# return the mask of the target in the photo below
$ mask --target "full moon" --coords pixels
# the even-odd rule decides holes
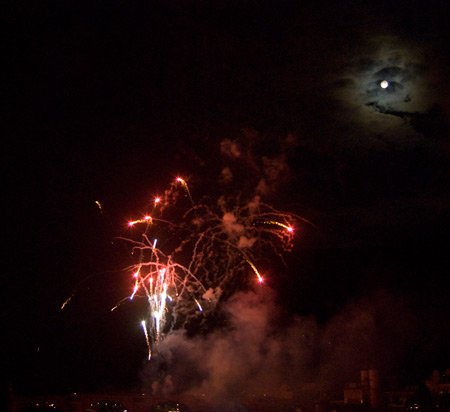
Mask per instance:
[[[384,80],[380,82],[380,86],[381,88],[386,89],[389,85],[388,81]]]

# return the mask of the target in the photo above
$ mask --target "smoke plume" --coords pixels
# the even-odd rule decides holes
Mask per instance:
[[[228,300],[224,309],[227,321],[214,332],[207,335],[188,336],[185,331],[179,330],[172,332],[154,348],[154,358],[143,372],[145,386],[162,395],[177,394],[191,394],[202,395],[212,402],[233,400],[237,401],[262,396],[279,396],[287,390],[299,394],[306,383],[314,381],[316,390],[326,393],[342,390],[342,384],[357,378],[361,369],[381,367],[381,360],[391,363],[398,359],[414,329],[412,316],[404,302],[399,302],[388,292],[380,292],[359,302],[350,303],[341,313],[322,326],[314,318],[298,316],[289,318],[276,302],[276,293],[266,287],[254,291],[237,293]]]

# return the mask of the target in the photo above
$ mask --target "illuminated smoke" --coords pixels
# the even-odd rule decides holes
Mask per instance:
[[[338,314],[325,324],[319,324],[313,317],[287,316],[276,302],[276,292],[266,287],[257,289],[253,292],[238,292],[227,301],[223,308],[228,326],[207,335],[188,336],[184,330],[171,332],[163,342],[157,343],[154,349],[155,357],[142,372],[145,387],[153,387],[155,393],[167,395],[165,383],[169,376],[174,394],[184,393],[201,396],[214,403],[225,401],[251,399],[255,397],[279,396],[284,386],[298,394],[309,382],[315,382],[315,389],[323,393],[336,390],[340,396],[344,383],[358,378],[360,369],[380,367],[388,362],[390,367],[400,359],[414,333],[414,318],[406,303],[387,292],[378,292],[357,302],[351,302]]]

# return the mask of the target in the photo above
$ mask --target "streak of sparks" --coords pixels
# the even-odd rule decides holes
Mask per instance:
[[[286,229],[288,232],[293,233],[294,230],[293,227],[287,225],[277,221],[269,220],[271,221],[265,221],[262,223],[268,224],[277,225]]]
[[[99,209],[102,214],[103,214],[103,208],[100,202],[99,201],[95,201],[95,202]]]
[[[73,297],[76,292],[74,292],[71,296],[70,295],[62,305],[60,309],[63,310],[67,304],[68,304]]]
[[[200,304],[197,299],[194,298],[194,300],[196,303],[201,313],[202,312],[203,312],[202,306]]]
[[[133,289],[133,291],[130,297],[130,300],[134,300],[133,299],[139,287],[138,279],[136,279],[135,285]]]
[[[146,222],[151,224],[152,222],[152,217],[148,215],[146,215],[143,219],[133,220],[135,221],[130,221],[128,222],[128,226],[131,227],[138,223],[146,223]]]
[[[147,328],[145,319],[141,323],[144,333],[146,339],[146,343],[148,348],[148,360],[150,360],[152,355],[151,347],[149,337]]]
[[[194,206],[194,203],[192,198],[187,184],[185,180],[180,177],[177,177],[176,180],[178,182],[183,186],[186,191],[191,202],[192,206]]]
[[[259,272],[255,266],[251,261],[247,259],[247,262],[253,270],[257,276],[259,283],[263,283],[264,279],[261,276]]]

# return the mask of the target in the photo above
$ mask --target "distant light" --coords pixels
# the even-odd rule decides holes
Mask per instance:
[[[389,86],[389,82],[385,80],[384,80],[380,82],[380,87],[384,89],[385,89]]]

